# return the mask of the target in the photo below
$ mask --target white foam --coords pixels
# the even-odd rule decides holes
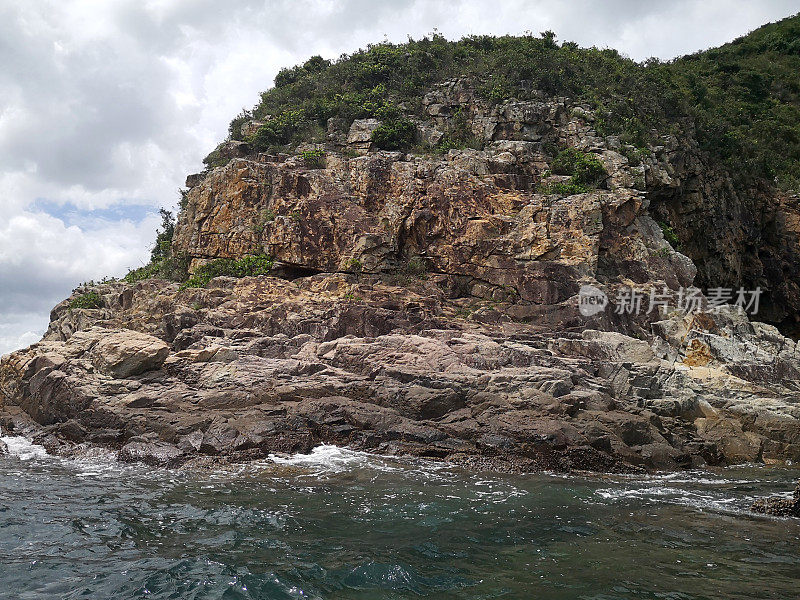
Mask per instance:
[[[6,444],[10,456],[14,456],[25,461],[37,458],[42,458],[48,456],[47,452],[42,446],[34,444],[25,438],[20,436],[1,436],[0,440]]]
[[[314,448],[307,454],[279,455],[271,454],[267,457],[274,463],[281,465],[302,467],[324,472],[340,472],[348,470],[353,467],[365,466],[376,458],[374,455],[339,447],[334,445],[323,444]]]

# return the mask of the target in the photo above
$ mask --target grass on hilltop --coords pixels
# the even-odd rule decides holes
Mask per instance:
[[[297,66],[280,70],[273,88],[263,92],[256,107],[237,116],[229,125],[230,138],[242,141],[241,125],[253,117],[267,122],[250,140],[256,150],[287,148],[302,141],[324,141],[328,118],[334,117],[344,129],[355,119],[373,117],[383,122],[373,139],[380,148],[407,149],[414,145],[412,118],[423,118],[421,99],[435,84],[456,77],[472,77],[481,96],[494,103],[531,98],[536,89],[552,96],[566,96],[593,105],[598,115],[596,127],[601,135],[618,134],[624,143],[642,148],[656,140],[656,135],[670,133],[693,121],[701,147],[739,178],[770,180],[787,189],[798,189],[800,179],[800,15],[762,27],[723,46],[665,62],[653,59],[638,63],[612,49],[582,48],[571,42],[559,43],[552,32],[519,37],[470,36],[454,42],[436,34],[402,44],[379,43],[332,61],[316,56]],[[475,146],[475,140],[463,135],[445,141],[446,148]]]

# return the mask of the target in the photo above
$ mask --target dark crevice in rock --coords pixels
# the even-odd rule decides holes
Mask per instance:
[[[281,262],[276,262],[276,263],[271,272],[273,276],[288,280],[293,280],[306,277],[309,277],[323,273],[323,270],[310,267],[304,265],[300,265]]]

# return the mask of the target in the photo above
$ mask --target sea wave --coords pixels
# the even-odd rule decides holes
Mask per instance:
[[[43,446],[34,444],[29,440],[21,436],[0,436],[0,441],[4,442],[8,449],[9,455],[25,461],[36,459],[40,459],[48,456],[47,452]]]
[[[301,453],[289,455],[273,454],[268,455],[268,463],[289,467],[297,467],[315,475],[328,473],[332,474],[346,472],[354,469],[367,468],[383,471],[400,471],[401,467],[390,464],[388,457],[363,452],[328,444],[322,444],[312,449],[310,453],[305,454]]]

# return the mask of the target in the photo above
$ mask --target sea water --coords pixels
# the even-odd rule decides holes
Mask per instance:
[[[791,490],[800,472],[786,468],[749,467],[651,476],[563,476],[543,474],[516,476],[472,472],[435,462],[379,457],[329,446],[317,447],[310,455],[280,456],[238,468],[203,473],[115,463],[112,455],[97,453],[78,459],[55,458],[21,438],[3,437],[12,455],[0,458],[0,598],[296,599],[505,598],[658,599],[662,600],[759,598],[792,599],[800,597],[800,521],[757,516],[746,509],[754,499]]]

